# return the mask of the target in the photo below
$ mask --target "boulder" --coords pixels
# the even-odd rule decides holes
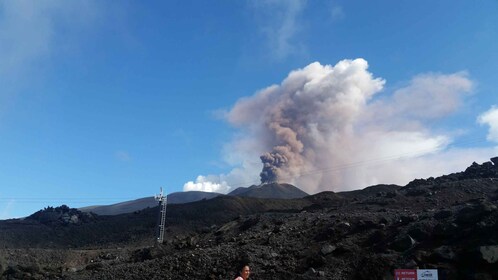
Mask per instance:
[[[498,245],[494,245],[490,246],[481,246],[479,247],[479,251],[483,260],[486,262],[491,264],[496,263],[498,262]]]
[[[434,250],[430,257],[433,261],[439,262],[444,261],[453,261],[456,259],[456,255],[452,247],[446,246],[442,246],[435,249]]]
[[[413,247],[416,243],[416,241],[409,235],[405,235],[397,239],[391,244],[390,248],[394,250],[399,252],[403,252]]]
[[[430,233],[426,230],[428,229],[422,227],[418,225],[418,226],[411,228],[408,232],[408,234],[417,240],[420,241],[428,239],[430,237]]]
[[[481,220],[485,216],[490,214],[491,212],[496,211],[497,207],[494,205],[486,201],[482,201],[476,205],[467,206],[461,209],[457,214],[456,218],[456,222],[460,224],[473,224]]]
[[[320,251],[323,256],[324,254],[324,256],[329,254],[336,250],[336,246],[330,245],[331,244],[326,244],[324,245],[323,245]]]

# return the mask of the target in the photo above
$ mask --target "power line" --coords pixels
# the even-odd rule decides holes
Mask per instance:
[[[53,203],[56,201],[64,201],[64,203],[91,203],[95,204],[100,202],[101,203],[119,203],[124,201],[135,200],[138,198],[136,197],[126,197],[104,198],[60,198],[56,197],[52,198],[40,198],[18,197],[0,197],[0,202],[6,202],[27,203],[42,203],[44,202],[49,203]],[[152,198],[154,196],[149,196]]]
[[[309,170],[292,176],[281,178],[290,180],[308,176],[332,172],[336,172],[353,168],[357,168],[361,166],[378,166],[386,163],[390,161],[414,158],[418,158],[426,155],[431,152],[437,152],[443,150],[447,150],[453,147],[458,146],[488,142],[487,140],[480,138],[473,138],[465,141],[452,142],[442,149],[421,149],[410,152],[376,158],[367,159],[358,161],[352,162],[326,167]],[[102,202],[109,203],[109,201],[118,201],[113,203],[119,203],[125,201],[138,199],[135,197],[78,197],[59,197],[55,198],[43,197],[0,197],[0,202],[4,201],[7,202],[14,201],[17,203],[47,202],[62,201],[70,203],[94,203]],[[257,185],[261,182],[258,180],[250,180],[252,181],[239,182],[235,184],[229,184],[233,188],[244,187],[252,185]]]
[[[449,143],[448,145],[440,149],[424,149],[416,150],[411,152],[393,155],[377,158],[367,159],[359,161],[353,162],[332,166],[309,170],[295,175],[281,178],[290,180],[306,176],[340,171],[347,169],[355,168],[366,165],[373,166],[378,166],[386,163],[390,161],[405,159],[415,158],[419,158],[428,154],[428,153],[441,151],[442,150],[447,150],[453,147],[458,146],[481,143],[489,142],[481,137],[478,138],[472,138],[465,141],[458,141]],[[252,180],[250,181],[241,182],[234,184],[230,184],[233,188],[242,187],[250,185],[259,184],[261,181]]]

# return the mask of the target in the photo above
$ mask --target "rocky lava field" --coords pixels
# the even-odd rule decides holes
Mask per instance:
[[[177,205],[168,205],[165,241],[162,245],[154,241],[159,207],[113,216],[101,216],[72,209],[66,206],[48,207],[26,218],[0,221],[0,279],[234,279],[237,263],[248,260],[252,271],[251,279],[393,279],[393,270],[397,268],[438,268],[439,279],[498,279],[498,157],[489,162],[473,164],[464,171],[436,178],[416,179],[405,186],[389,185],[378,185],[351,192],[324,192],[298,199],[267,199],[248,197],[220,196],[212,199]]]

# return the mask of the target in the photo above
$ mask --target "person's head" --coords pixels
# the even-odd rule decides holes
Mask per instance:
[[[250,269],[248,264],[242,264],[239,268],[239,272],[240,278],[241,276],[244,280],[249,278],[250,273]]]

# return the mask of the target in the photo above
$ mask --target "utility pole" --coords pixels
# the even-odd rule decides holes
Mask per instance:
[[[159,231],[157,239],[158,243],[162,244],[164,240],[165,223],[166,217],[167,196],[164,196],[162,186],[160,189],[160,194],[155,195],[155,200],[159,202],[160,216],[159,227]]]

